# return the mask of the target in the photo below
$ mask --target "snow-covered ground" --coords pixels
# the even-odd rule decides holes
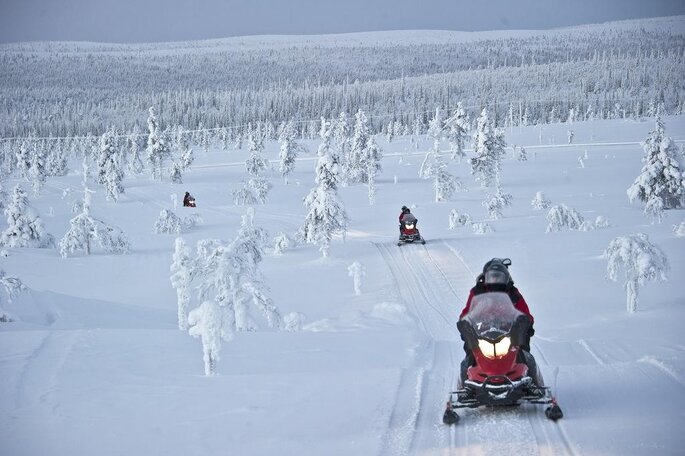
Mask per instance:
[[[445,203],[434,203],[431,183],[418,178],[418,170],[430,143],[424,138],[416,151],[405,138],[379,142],[385,153],[374,206],[369,206],[366,186],[342,187],[339,192],[351,220],[346,240],[336,239],[325,259],[313,245],[300,245],[279,256],[268,252],[260,265],[280,313],[301,312],[307,316],[302,330],[240,333],[224,346],[215,376],[204,376],[201,343],[177,328],[176,294],[169,279],[175,235],[152,234],[152,227],[162,208],[172,208],[171,196],[190,191],[199,201],[196,209],[178,208],[178,214],[198,213],[205,223],[182,235],[190,246],[205,238],[234,239],[246,208],[233,206],[231,193],[245,177],[245,150],[196,152],[197,161],[180,186],[152,181],[146,176],[124,180],[126,191],[117,204],[105,201],[103,189],[94,194],[91,214],[121,228],[132,241],[129,255],[77,254],[64,260],[55,249],[6,249],[0,268],[22,280],[31,291],[2,306],[20,319],[0,326],[0,453],[7,455],[332,455],[525,454],[607,455],[682,454],[685,443],[685,344],[682,339],[685,316],[685,238],[674,235],[673,226],[685,221],[683,210],[670,210],[662,224],[650,224],[640,203],[630,204],[625,192],[640,171],[643,152],[639,144],[655,126],[652,118],[640,122],[616,120],[507,129],[507,144],[527,147],[529,161],[504,160],[501,188],[514,197],[501,220],[490,221],[482,204],[485,193],[470,175],[467,163],[450,162],[450,170],[470,188]],[[454,387],[463,350],[454,324],[483,263],[493,257],[510,257],[512,274],[536,318],[532,349],[566,416],[556,424],[546,419],[540,406],[465,411],[459,424],[449,429],[440,422],[448,392]],[[670,282],[643,285],[637,313],[627,314],[623,285],[607,280],[603,251],[614,237],[643,232],[669,256]],[[316,141],[306,144],[312,152],[299,160],[287,186],[274,170],[268,203],[256,206],[255,222],[273,236],[282,231],[292,236],[306,216],[302,200],[313,185]],[[80,175],[50,179],[40,197],[30,199],[57,240],[67,231],[73,202],[81,198]],[[597,230],[545,233],[547,210],[535,211],[530,203],[537,191],[580,212],[588,220],[606,216],[611,226]],[[396,247],[398,212],[403,203],[410,206],[428,243]],[[493,227],[492,234],[475,234],[469,226],[449,230],[448,217],[453,208]],[[347,267],[357,260],[366,267],[361,294],[356,295]],[[665,117],[667,135],[685,140],[685,117]],[[279,144],[268,143],[267,156],[276,160]],[[566,145],[568,128],[574,129],[574,145]]]

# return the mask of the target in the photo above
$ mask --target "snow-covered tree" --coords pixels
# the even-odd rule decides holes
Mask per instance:
[[[367,144],[366,154],[367,158],[367,169],[366,171],[367,179],[368,197],[369,205],[375,205],[376,183],[376,177],[377,173],[380,169],[380,163],[382,155],[381,149],[376,142],[375,137],[371,136]]]
[[[434,141],[440,141],[443,136],[443,131],[444,127],[443,122],[441,109],[438,106],[433,117],[429,122],[427,134],[428,138]]]
[[[350,163],[350,143],[351,143],[349,122],[346,114],[343,110],[340,114],[333,127],[333,139],[335,142],[335,154],[332,155],[339,157],[338,158],[341,171],[340,175],[341,185],[347,185],[347,176],[351,174],[349,169]]]
[[[31,182],[34,196],[38,196],[46,180],[47,175],[46,162],[46,152],[44,142],[42,141],[39,143],[34,143],[34,148],[30,158],[30,167],[28,171],[29,177],[29,181]]]
[[[475,175],[477,181],[480,181],[483,187],[488,187],[492,183],[499,171],[501,158],[505,155],[505,143],[503,133],[496,130],[490,121],[486,109],[484,109],[477,121],[477,128],[473,140],[474,156],[470,159],[471,169],[471,174]]]
[[[685,237],[685,222],[681,222],[677,225],[673,225],[672,230],[677,237]]]
[[[452,230],[458,227],[464,226],[472,223],[472,219],[470,215],[466,213],[461,213],[454,208],[450,213],[448,221],[449,225],[449,229]]]
[[[279,171],[284,178],[286,185],[288,182],[288,176],[293,171],[298,153],[303,150],[303,146],[302,146],[296,142],[296,131],[293,121],[288,121],[282,127],[278,141],[281,143],[279,157],[280,160]]]
[[[477,223],[472,223],[471,227],[474,234],[480,235],[484,235],[489,233],[494,232],[494,230],[491,225],[485,222],[479,222]]]
[[[286,233],[280,232],[275,237],[273,240],[274,249],[273,252],[274,255],[281,255],[287,250],[291,247],[292,242]]]
[[[153,232],[157,234],[180,234],[182,230],[182,222],[181,218],[172,211],[167,209],[162,209],[158,218],[155,222],[153,228]]]
[[[564,204],[560,204],[552,207],[548,213],[546,218],[548,222],[546,232],[554,232],[561,231],[565,229],[578,230],[583,226],[584,219],[582,215],[573,209]]]
[[[286,331],[293,332],[300,331],[306,319],[305,313],[297,312],[292,312],[287,314],[283,317],[284,329]]]
[[[643,160],[644,164],[640,174],[627,191],[628,196],[631,202],[637,199],[648,204],[651,208],[649,214],[653,214],[655,208],[661,205],[665,210],[682,207],[685,194],[685,178],[678,162],[678,149],[672,139],[665,134],[665,129],[661,118],[657,116],[655,130],[650,133],[642,145],[646,155]],[[655,200],[661,200],[660,204]]]
[[[86,187],[84,190],[84,201],[82,207],[82,212],[70,220],[70,227],[59,243],[61,256],[65,258],[77,250],[83,250],[88,256],[91,253],[93,244],[96,243],[107,252],[112,253],[127,253],[130,249],[130,243],[128,239],[121,230],[91,216],[90,209],[92,191]]]
[[[141,146],[140,134],[137,126],[135,126],[133,132],[126,137],[126,146],[128,153],[128,161],[127,159],[128,172],[134,174],[141,174],[144,169],[144,165],[140,156]]]
[[[618,281],[621,269],[624,271],[625,287],[627,294],[627,309],[629,313],[634,313],[637,309],[639,287],[646,282],[655,280],[666,281],[669,268],[668,259],[662,250],[650,242],[646,234],[640,233],[633,235],[618,237],[612,240],[604,252],[604,256],[607,260],[607,275],[610,280]]]
[[[347,165],[345,180],[351,183],[366,183],[368,177],[367,173],[369,168],[367,163],[368,157],[367,149],[369,140],[371,135],[366,114],[360,109],[355,115],[355,119],[352,142],[350,148],[349,159]]]
[[[361,295],[362,293],[361,286],[362,288],[362,280],[366,273],[366,267],[357,261],[356,261],[348,266],[348,275],[353,278],[353,282],[354,290],[356,295]]]
[[[110,128],[100,137],[100,151],[98,159],[98,172],[97,181],[105,186],[107,200],[117,202],[120,194],[124,192],[124,188],[121,183],[124,177],[123,160],[122,156],[116,145],[116,132],[114,128]]]
[[[537,191],[535,196],[531,202],[532,207],[536,210],[541,210],[549,208],[551,205],[551,201],[545,196],[543,192]]]
[[[30,178],[29,171],[31,167],[31,155],[30,143],[31,139],[30,136],[27,140],[23,140],[16,151],[16,158],[15,163],[21,177],[25,179],[30,182]]]
[[[522,162],[528,160],[526,149],[522,146],[518,147],[517,160]]]
[[[305,242],[318,245],[324,257],[328,255],[330,243],[335,233],[345,233],[347,225],[347,216],[342,201],[338,198],[337,190],[339,167],[333,158],[328,147],[320,147],[318,153],[319,158],[316,167],[316,180],[317,186],[313,188],[304,200],[304,204],[308,211],[303,225],[298,232],[298,238]]]
[[[4,289],[6,302],[11,303],[13,298],[20,293],[26,291],[27,287],[21,282],[21,280],[15,277],[7,276],[4,270],[0,269],[0,286]],[[2,300],[0,298],[0,323],[10,322],[15,320],[9,312],[4,308]]]
[[[68,171],[67,155],[64,147],[65,145],[63,139],[57,139],[54,146],[50,150],[48,153],[46,165],[46,172],[48,176],[65,176]]]
[[[173,261],[170,269],[172,273],[170,278],[173,287],[176,291],[177,295],[178,313],[178,325],[180,330],[189,330],[188,315],[188,311],[191,295],[191,283],[194,277],[193,275],[195,270],[190,250],[183,239],[179,237],[175,241],[175,250],[173,256]]]
[[[46,231],[44,224],[37,211],[29,205],[28,195],[18,184],[14,189],[7,207],[4,209],[4,213],[7,218],[7,228],[0,235],[0,245],[8,247],[28,247],[45,248],[54,246],[54,237]]]
[[[262,172],[268,169],[269,165],[268,161],[261,156],[262,152],[264,149],[264,139],[262,135],[261,127],[259,126],[255,129],[250,129],[248,139],[249,155],[245,163],[248,174],[255,177],[261,175]]]
[[[447,140],[450,146],[452,160],[459,159],[459,161],[467,156],[464,150],[465,143],[469,130],[469,125],[465,110],[464,110],[461,102],[459,102],[456,109],[451,117],[446,120],[445,124],[447,131]]]
[[[513,198],[511,194],[504,193],[503,194],[499,180],[497,177],[496,191],[494,194],[488,195],[482,204],[488,211],[491,220],[499,220],[502,216],[502,210],[506,207],[511,205]]]
[[[182,184],[183,182],[182,178],[183,176],[183,166],[182,164],[177,162],[173,162],[171,169],[170,175],[170,179],[172,183],[177,184]]]
[[[214,373],[220,352],[222,339],[229,340],[236,331],[253,331],[259,328],[249,309],[254,307],[261,311],[270,327],[278,328],[282,324],[280,313],[267,294],[267,288],[263,281],[258,265],[262,258],[262,252],[268,238],[264,230],[254,225],[254,210],[250,207],[243,219],[237,237],[228,245],[216,240],[204,240],[199,242],[192,277],[202,281],[198,286],[201,305],[189,313],[190,334],[202,338],[205,364],[205,373],[210,376]]]
[[[211,376],[215,374],[217,364],[220,359],[220,355],[222,339],[229,337],[226,334],[225,311],[216,301],[204,301],[201,305],[190,311],[188,316],[189,334],[194,337],[198,337],[202,340],[203,352],[204,370],[206,376]]]
[[[149,116],[147,121],[149,133],[147,141],[147,159],[151,167],[152,175],[153,179],[161,180],[163,176],[163,168],[165,160],[170,157],[171,153],[170,145],[168,140],[163,133],[160,127],[155,114],[154,108],[149,108]]]

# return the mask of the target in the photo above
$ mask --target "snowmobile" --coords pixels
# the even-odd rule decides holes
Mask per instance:
[[[523,403],[544,404],[549,405],[544,412],[548,419],[555,421],[563,417],[563,413],[549,387],[544,386],[543,378],[532,355],[519,347],[525,338],[531,323],[529,317],[516,309],[506,292],[492,292],[474,296],[469,312],[456,324],[475,360],[475,365],[469,366],[463,362],[457,390],[450,392],[442,421],[448,425],[458,423],[459,417],[455,409],[464,408],[475,408],[483,406],[509,406]]]
[[[418,221],[411,213],[408,213],[403,216],[400,226],[400,236],[397,245],[400,246],[403,244],[410,243],[419,242],[424,245],[426,242],[421,236],[418,229],[416,225]]]

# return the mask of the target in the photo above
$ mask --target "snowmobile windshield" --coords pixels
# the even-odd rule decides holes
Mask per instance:
[[[415,224],[417,220],[416,217],[411,214],[405,214],[402,219],[403,224],[404,223]]]
[[[518,316],[524,314],[515,308],[508,294],[503,292],[491,292],[480,294],[473,297],[468,314],[464,318],[469,321],[479,338],[483,338],[494,340],[505,334],[509,334]]]

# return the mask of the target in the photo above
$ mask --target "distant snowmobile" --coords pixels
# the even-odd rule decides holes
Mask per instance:
[[[399,247],[403,244],[410,243],[419,242],[424,245],[426,242],[421,236],[418,229],[416,225],[418,221],[410,212],[404,215],[400,224],[400,233],[399,240],[397,244]]]
[[[545,411],[546,416],[554,422],[564,416],[549,387],[545,387],[542,376],[532,355],[520,349],[519,345],[524,339],[530,325],[530,319],[515,308],[508,294],[503,292],[492,292],[474,296],[468,314],[458,322],[457,327],[473,354],[477,364],[461,372],[458,390],[450,393],[442,421],[448,425],[458,423],[459,417],[455,410],[459,408],[476,408],[482,406],[503,406],[514,405],[524,402],[549,405]]]

